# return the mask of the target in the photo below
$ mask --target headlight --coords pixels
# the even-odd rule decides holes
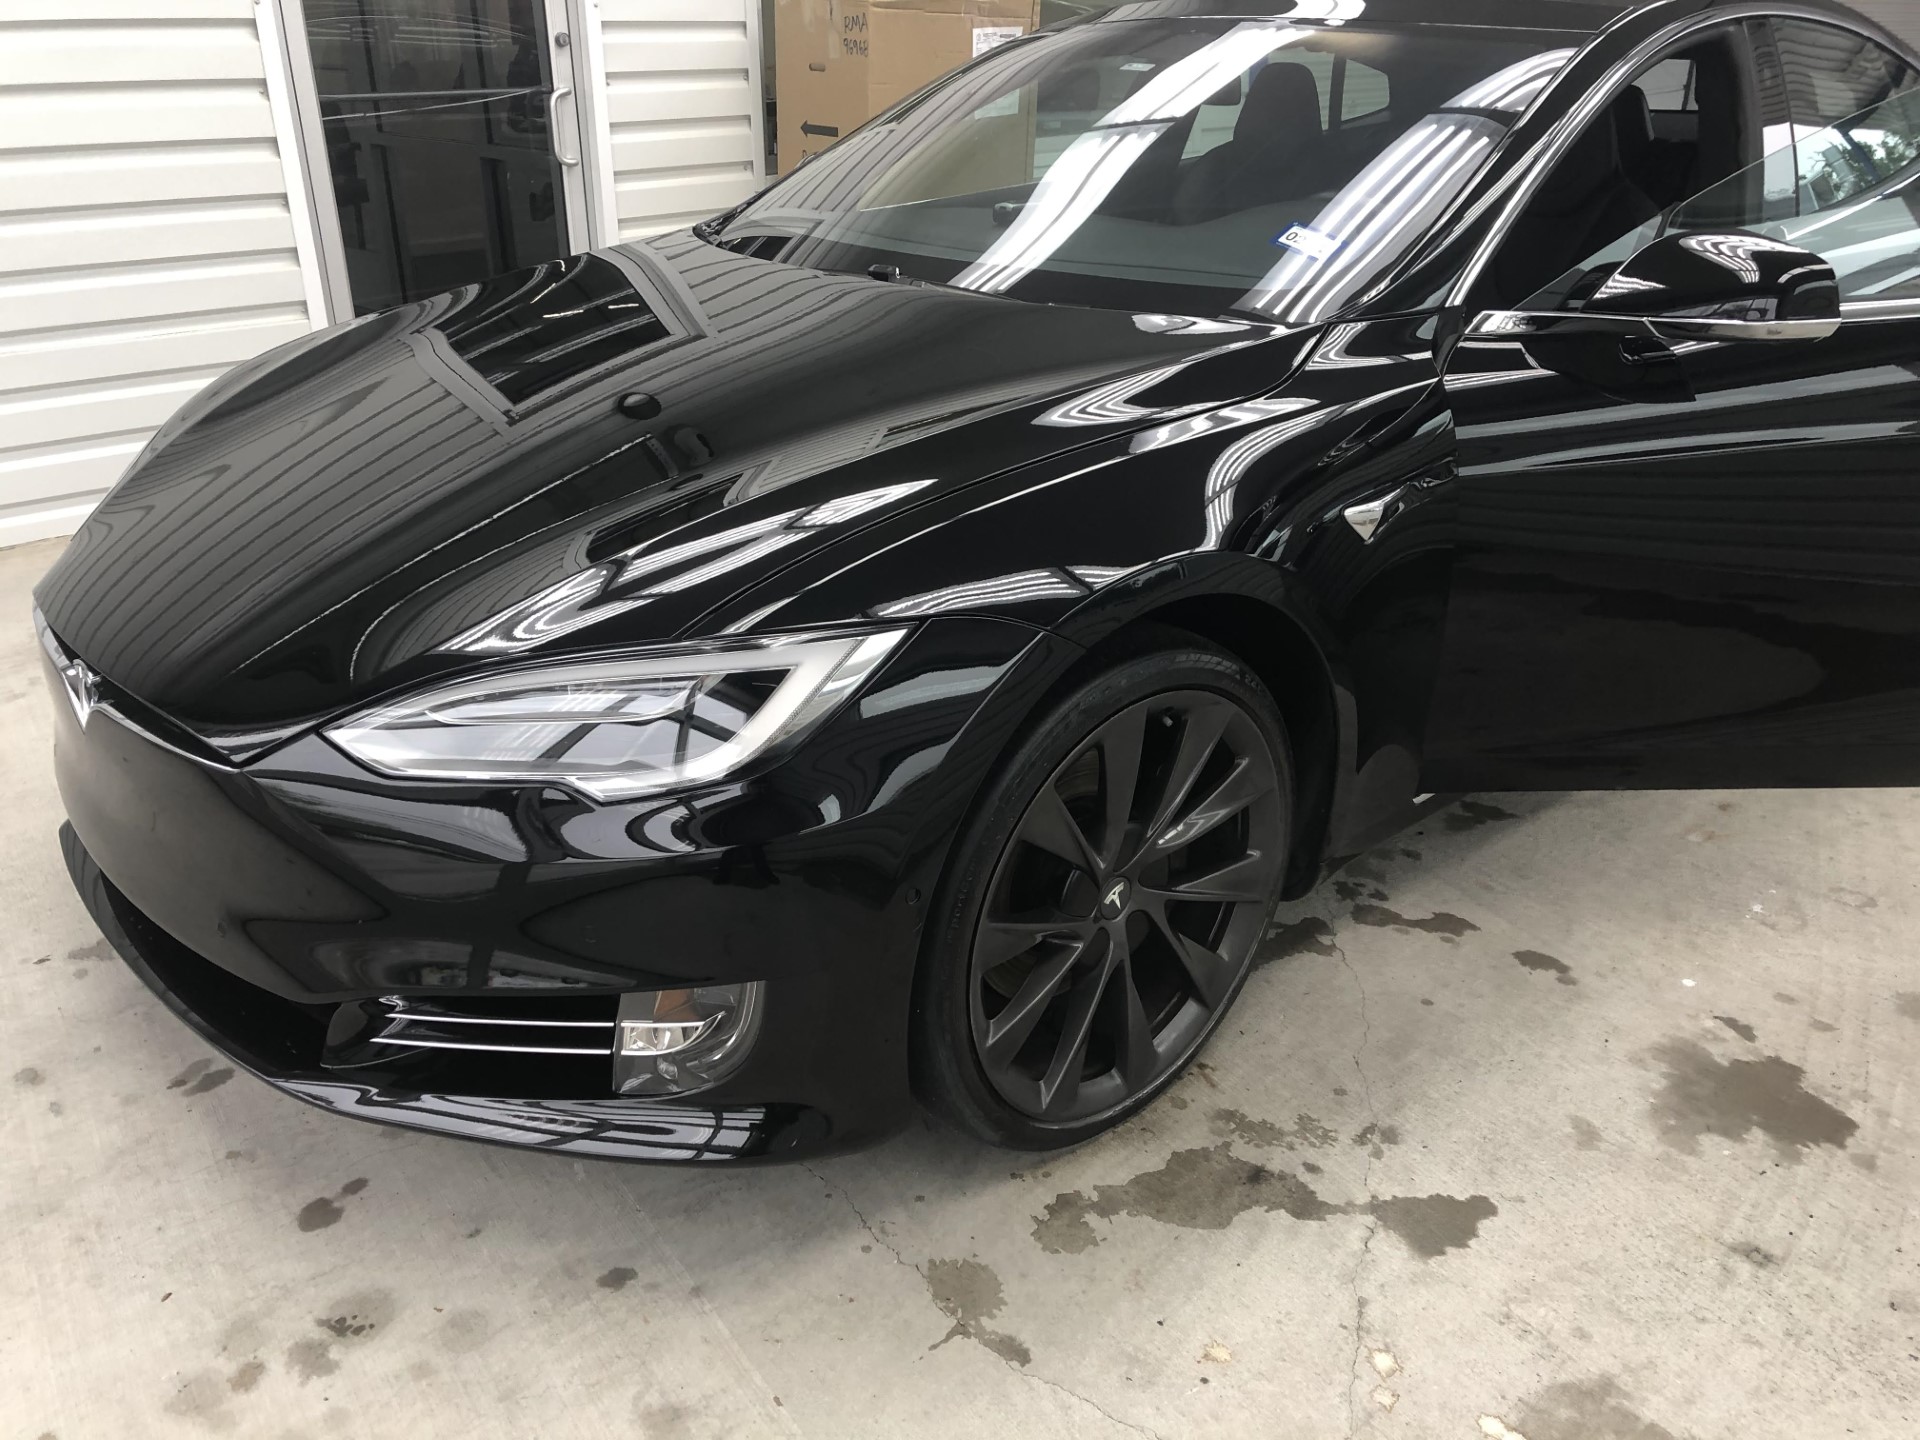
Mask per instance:
[[[360,763],[391,776],[432,780],[564,785],[600,800],[618,800],[718,779],[822,719],[862,684],[907,632],[898,628],[884,632],[774,638],[697,652],[641,655],[520,667],[430,688],[325,727],[325,737]]]

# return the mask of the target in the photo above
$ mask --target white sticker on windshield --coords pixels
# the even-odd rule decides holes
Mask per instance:
[[[972,56],[977,57],[1002,44],[1022,36],[1026,32],[1020,26],[978,26],[972,30]]]
[[[1317,260],[1324,260],[1333,254],[1342,243],[1338,238],[1296,223],[1276,237],[1274,244],[1297,251]]]

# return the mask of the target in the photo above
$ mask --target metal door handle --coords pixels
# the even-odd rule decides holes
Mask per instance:
[[[580,166],[580,156],[577,151],[569,156],[561,147],[561,130],[559,120],[559,105],[561,100],[572,95],[572,86],[562,85],[557,87],[550,93],[548,103],[549,133],[555,159],[564,166]]]
[[[1370,543],[1383,521],[1396,511],[1408,487],[1403,485],[1374,500],[1345,507],[1341,513],[1364,543]]]

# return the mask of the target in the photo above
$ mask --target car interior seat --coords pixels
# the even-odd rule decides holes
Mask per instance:
[[[1623,163],[1620,139],[1623,130],[1636,136],[1646,114],[1645,94],[1631,85],[1600,115],[1593,120],[1558,161],[1501,244],[1494,263],[1494,280],[1504,303],[1516,306],[1577,264],[1658,214],[1662,207],[1642,189]]]
[[[1320,146],[1323,137],[1318,86],[1312,71],[1297,62],[1270,63],[1257,72],[1243,101],[1231,139],[1195,159],[1179,177],[1172,206],[1174,223],[1184,225],[1314,192]]]

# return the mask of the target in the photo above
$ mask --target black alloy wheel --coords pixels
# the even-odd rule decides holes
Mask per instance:
[[[968,878],[947,967],[964,973],[964,1013],[949,989],[948,1042],[964,1023],[968,1065],[934,1068],[933,1102],[986,1139],[1037,1148],[1067,1144],[1107,1128],[1143,1104],[1178,1073],[1222,1017],[1245,979],[1286,865],[1291,782],[1285,735],[1274,702],[1240,661],[1198,644],[1139,657],[1092,681],[1051,715],[1008,768]]]

